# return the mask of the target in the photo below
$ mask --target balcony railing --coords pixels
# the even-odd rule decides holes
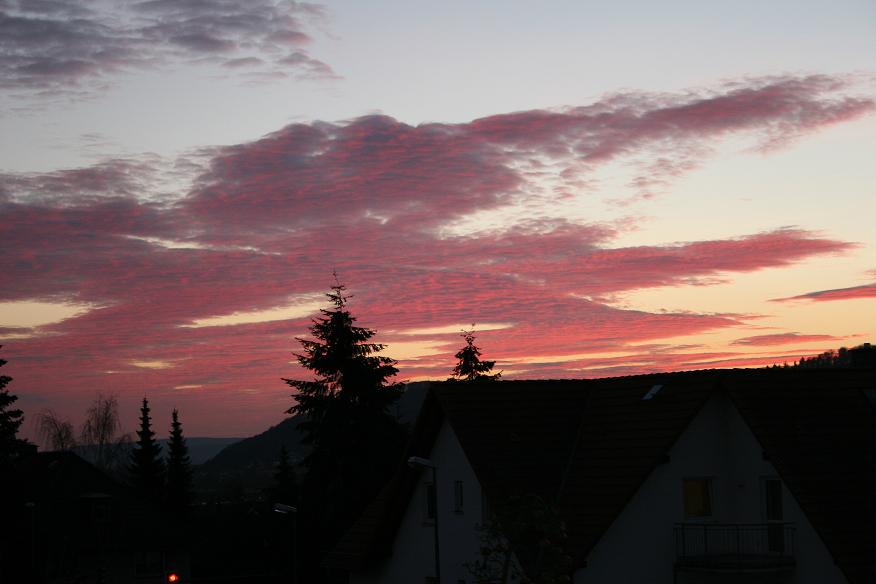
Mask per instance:
[[[792,567],[795,562],[795,527],[792,523],[771,522],[754,524],[700,523],[679,523],[675,525],[676,566],[682,567],[711,568],[718,569],[774,569],[778,567]]]

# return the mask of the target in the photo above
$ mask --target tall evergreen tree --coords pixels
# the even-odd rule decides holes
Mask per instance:
[[[161,496],[164,478],[164,467],[161,456],[161,446],[155,439],[155,434],[151,428],[150,408],[147,400],[144,396],[140,412],[140,428],[137,432],[138,439],[132,452],[130,470],[132,484],[148,496],[158,500]]]
[[[0,375],[0,468],[10,464],[26,453],[29,449],[29,443],[16,437],[23,420],[23,412],[19,409],[11,408],[12,404],[18,399],[16,395],[9,393],[6,387],[12,378],[5,375]],[[6,364],[6,360],[0,359],[0,367]]]
[[[183,434],[182,426],[179,421],[177,409],[173,409],[170,438],[168,446],[166,498],[168,507],[173,511],[180,514],[185,513],[192,498],[191,489],[192,478],[191,463],[185,438]]]
[[[314,536],[306,542],[317,550],[330,548],[358,516],[394,471],[406,438],[406,431],[389,411],[401,395],[402,387],[389,381],[397,372],[394,360],[376,354],[384,348],[383,344],[368,342],[375,334],[374,330],[357,326],[347,307],[349,296],[345,295],[345,288],[338,280],[327,295],[331,304],[310,326],[311,339],[298,339],[304,350],[295,356],[302,367],[313,373],[312,380],[283,379],[297,392],[292,395],[297,403],[286,412],[301,415],[305,420],[299,425],[313,449],[305,461],[307,472],[302,487],[302,519]],[[304,554],[300,557],[314,557],[318,554]]]
[[[315,340],[296,338],[303,348],[303,354],[294,354],[300,365],[316,374],[316,380],[283,380],[298,391],[293,396],[297,403],[286,412],[305,415],[306,419],[300,426],[305,433],[305,440],[317,449],[323,446],[329,446],[338,433],[339,428],[333,424],[332,416],[353,412],[379,419],[388,418],[388,410],[401,396],[401,386],[388,380],[397,374],[396,362],[388,357],[374,355],[386,347],[382,344],[367,342],[376,334],[375,330],[354,326],[355,319],[347,309],[348,296],[344,294],[345,286],[337,282],[328,295],[332,309],[321,309],[322,317],[313,321],[309,329]]]
[[[467,344],[455,354],[455,358],[458,360],[448,381],[486,381],[499,380],[501,373],[491,373],[496,361],[481,360],[481,351],[474,343],[475,338],[473,323],[472,330],[467,331],[463,330],[462,335]]]

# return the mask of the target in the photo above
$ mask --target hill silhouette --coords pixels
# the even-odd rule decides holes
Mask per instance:
[[[244,439],[240,437],[186,437],[186,443],[188,447],[190,460],[194,464],[202,464],[230,445]],[[83,458],[90,461],[94,460],[97,447],[88,445],[73,447],[71,451]],[[122,450],[120,454],[121,460],[127,461],[133,448],[134,443],[126,443],[116,446]],[[166,454],[169,439],[163,438],[156,441],[162,446],[162,455]],[[52,450],[43,450],[47,452]]]
[[[261,433],[229,444],[213,457],[195,469],[195,486],[201,493],[213,493],[223,497],[241,497],[250,496],[270,485],[273,479],[274,467],[278,460],[281,447],[285,447],[292,465],[299,465],[309,453],[309,446],[302,443],[304,435],[297,427],[302,420],[301,416],[294,416],[284,420]],[[431,382],[413,382],[405,385],[405,390],[396,407],[395,414],[403,424],[413,425],[428,388]]]
[[[241,437],[186,437],[186,443],[188,447],[188,453],[191,460],[192,464],[202,464],[215,456],[225,448],[244,439]],[[166,453],[169,440],[164,437],[158,441],[162,446],[162,451]]]

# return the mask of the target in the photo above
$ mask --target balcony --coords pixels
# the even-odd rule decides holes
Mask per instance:
[[[771,522],[754,524],[694,523],[677,523],[674,529],[676,555],[675,570],[677,583],[710,582],[736,582],[732,575],[737,574],[740,582],[756,582],[758,573],[771,582],[793,582],[795,563],[795,527],[792,523]]]

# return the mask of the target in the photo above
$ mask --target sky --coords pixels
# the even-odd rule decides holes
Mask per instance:
[[[348,308],[398,362],[399,381],[447,378],[463,341],[459,331],[475,327],[477,344],[506,379],[600,377],[662,371],[768,365],[876,339],[876,5],[869,0],[696,2],[355,2],[301,3],[272,0],[0,0],[0,353],[26,419],[22,435],[34,439],[33,415],[48,408],[78,425],[97,392],[118,395],[124,430],[135,429],[140,399],[148,396],[159,436],[177,407],[188,436],[248,436],[281,421],[294,400],[281,378],[305,378],[294,357],[337,274],[352,295]]]

